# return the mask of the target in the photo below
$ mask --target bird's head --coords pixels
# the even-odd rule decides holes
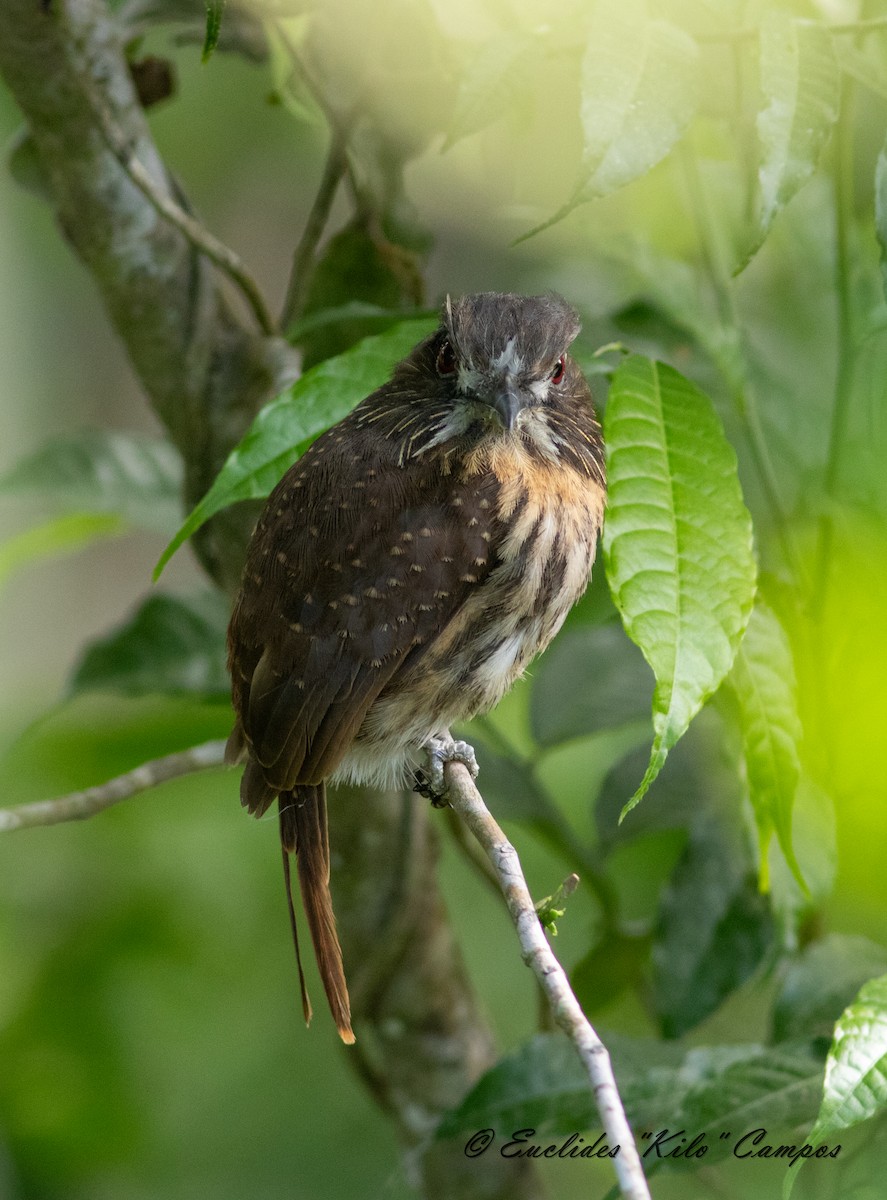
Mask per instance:
[[[566,352],[580,330],[577,313],[560,297],[553,294],[531,297],[509,294],[483,293],[452,300],[448,298],[444,308],[442,328],[434,344],[436,373],[454,397],[470,411],[510,434],[529,424],[545,409],[576,390],[577,384],[587,393],[586,383]]]
[[[587,382],[567,350],[581,329],[576,311],[559,295],[526,296],[491,292],[446,299],[439,328],[415,348],[396,369],[392,381],[367,401],[359,422],[389,428],[402,443],[401,459],[416,458],[438,449],[447,454],[485,442],[509,443],[554,466],[567,461],[587,474],[603,478],[601,439]]]

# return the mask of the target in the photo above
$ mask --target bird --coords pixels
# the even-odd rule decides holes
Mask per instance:
[[[244,763],[240,802],[259,817],[277,800],[286,891],[306,1022],[312,1017],[299,950],[289,862],[294,855],[305,914],[329,1008],[343,1042],[354,1042],[347,985],[331,899],[326,784],[344,782],[381,787],[404,787],[425,752],[432,767],[424,786],[440,787],[443,762],[459,757],[476,773],[471,748],[452,739],[449,726],[490,710],[552,639],[589,582],[605,505],[604,445],[587,381],[568,350],[581,328],[576,311],[561,296],[484,292],[446,299],[438,327],[395,366],[390,379],[312,443],[272,490],[252,536],[228,631],[228,660],[236,720],[225,752],[228,763]]]

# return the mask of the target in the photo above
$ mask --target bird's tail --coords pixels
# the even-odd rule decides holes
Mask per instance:
[[[329,854],[325,784],[302,785],[279,795],[280,830],[288,905],[298,965],[303,1006],[306,1022],[310,1020],[311,1010],[302,969],[290,877],[289,854],[295,854],[303,904],[321,977],[332,1015],[342,1040],[349,1044],[355,1041],[351,1025],[350,1004],[329,886]]]

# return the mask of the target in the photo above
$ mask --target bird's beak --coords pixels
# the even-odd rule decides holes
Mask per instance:
[[[501,386],[492,397],[492,407],[499,417],[505,430],[509,432],[513,431],[516,425],[519,414],[526,405],[527,399],[512,377],[506,377],[503,381]]]

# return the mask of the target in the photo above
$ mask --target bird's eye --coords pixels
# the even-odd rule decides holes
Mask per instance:
[[[437,372],[442,376],[447,376],[455,373],[457,366],[455,352],[449,339],[445,339],[441,344],[437,355],[436,366]]]
[[[565,356],[562,355],[558,360],[550,376],[550,382],[557,387],[563,380],[565,375]]]

